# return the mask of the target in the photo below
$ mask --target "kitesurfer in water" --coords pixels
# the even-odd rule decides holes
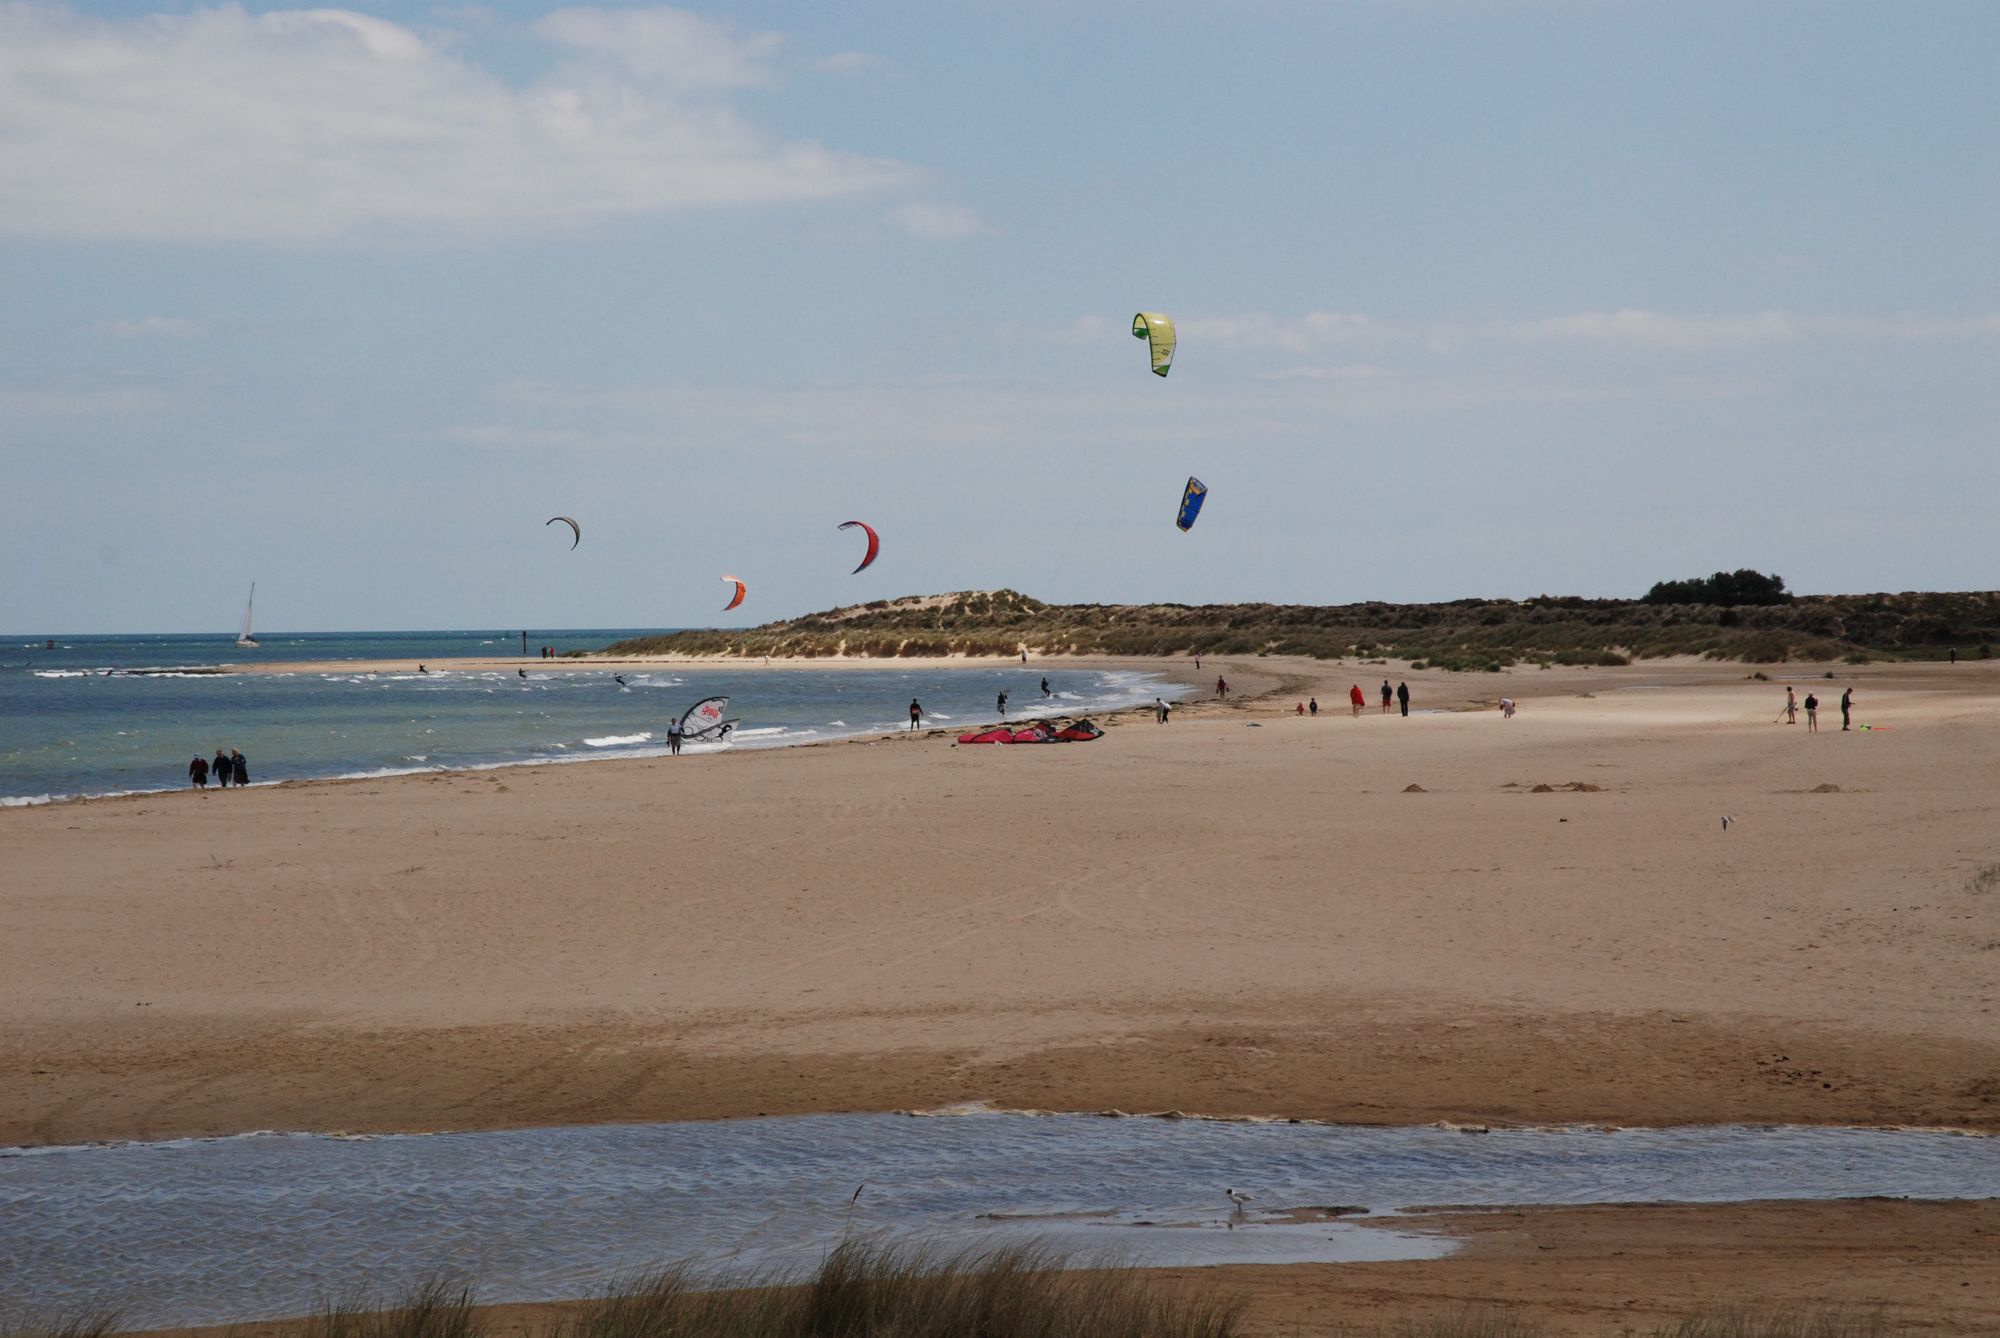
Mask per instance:
[[[1004,717],[1007,705],[1008,695],[1005,691],[1000,691],[997,697],[996,708],[999,714]]]
[[[421,663],[418,667],[418,672],[421,674],[427,674],[428,670],[426,665]]]
[[[910,730],[913,730],[919,726],[922,715],[922,709],[918,700],[913,698],[909,706]]]
[[[525,680],[528,677],[524,668],[518,668],[517,673],[519,677]]]
[[[1052,696],[1048,679],[1044,676],[1040,681],[1042,696]]]
[[[614,682],[622,687],[626,684],[622,674],[614,674]]]

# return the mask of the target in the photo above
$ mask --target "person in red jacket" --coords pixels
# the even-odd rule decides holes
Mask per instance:
[[[1362,711],[1365,705],[1365,698],[1360,687],[1356,684],[1350,687],[1350,701],[1353,715],[1357,717]]]

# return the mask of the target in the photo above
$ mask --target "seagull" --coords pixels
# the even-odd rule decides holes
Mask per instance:
[[[1226,1190],[1226,1195],[1233,1203],[1237,1212],[1241,1212],[1244,1204],[1252,1200],[1255,1196],[1232,1187]]]
[[[1721,820],[1723,830],[1727,831],[1735,819],[1729,815],[1724,815]]]

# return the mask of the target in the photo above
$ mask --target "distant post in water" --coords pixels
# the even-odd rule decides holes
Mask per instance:
[[[525,658],[528,648],[527,644],[528,638],[528,634],[526,630],[521,631],[521,653]]]

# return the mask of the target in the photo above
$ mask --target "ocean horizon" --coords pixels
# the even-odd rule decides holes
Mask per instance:
[[[223,633],[61,636],[0,638],[0,807],[184,788],[193,756],[240,749],[254,784],[665,755],[666,724],[703,697],[729,695],[738,725],[728,745],[692,744],[690,754],[868,736],[903,728],[912,697],[924,703],[926,723],[953,729],[998,719],[997,694],[1009,693],[1007,719],[1078,715],[1139,705],[1178,691],[1159,674],[1038,664],[949,668],[886,664],[837,668],[772,665],[631,668],[541,657],[539,648],[591,652],[644,629],[563,629],[528,633],[529,654],[521,657],[519,631],[265,632],[254,650]],[[216,673],[217,666],[261,662],[328,662],[324,671],[287,674]],[[425,662],[426,674],[370,671],[367,662]],[[452,668],[453,660],[518,659],[519,665]]]

